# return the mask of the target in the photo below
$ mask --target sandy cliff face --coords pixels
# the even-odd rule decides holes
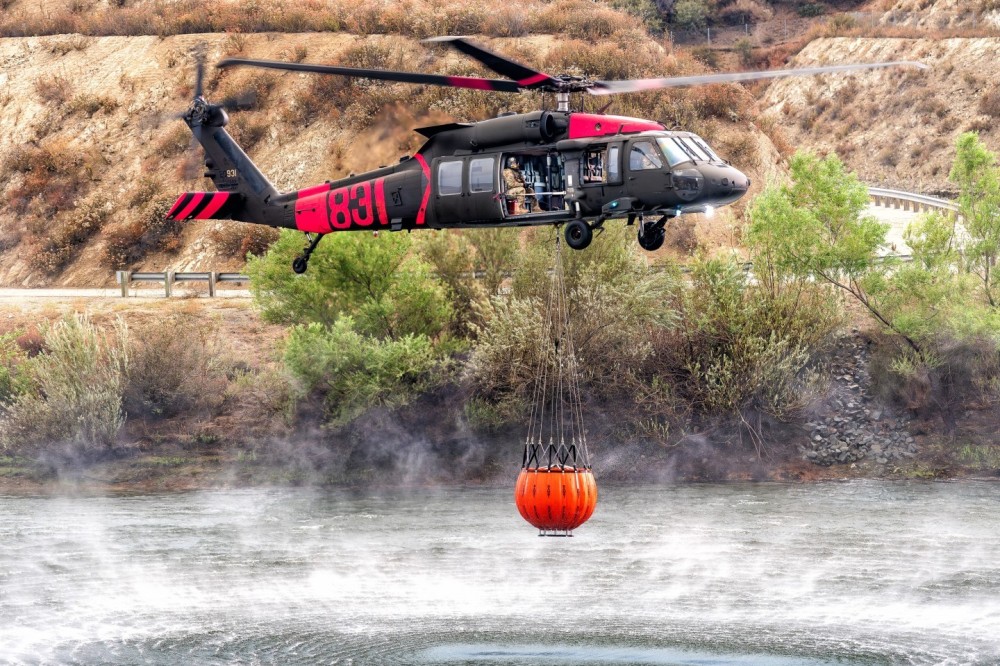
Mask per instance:
[[[836,151],[865,181],[929,192],[947,192],[955,189],[948,181],[956,137],[964,131],[977,130],[991,148],[1000,150],[1000,133],[997,128],[1000,100],[995,104],[990,101],[1000,92],[1000,73],[995,66],[1000,38],[907,39],[830,38],[813,41],[793,60],[793,66],[835,63],[910,60],[929,64],[929,70],[892,69],[842,76],[806,77],[778,80],[769,87],[762,103],[767,114],[777,119],[787,131],[795,145],[812,148],[820,152]]]

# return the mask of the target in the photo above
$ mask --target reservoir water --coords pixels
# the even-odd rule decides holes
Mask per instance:
[[[127,497],[0,497],[0,663],[161,664],[640,664],[788,666],[802,664],[1000,664],[1000,485],[982,482],[946,483],[849,482],[806,485],[701,485],[603,488],[596,514],[573,538],[541,538],[516,514],[511,489],[439,489],[365,495],[301,489],[261,489]]]

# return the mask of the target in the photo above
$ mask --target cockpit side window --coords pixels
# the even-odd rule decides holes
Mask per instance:
[[[637,141],[632,146],[629,157],[629,167],[631,171],[651,169],[658,169],[662,167],[662,161],[651,141]]]

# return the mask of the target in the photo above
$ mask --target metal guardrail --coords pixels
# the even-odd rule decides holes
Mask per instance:
[[[932,210],[942,210],[957,214],[961,211],[956,203],[935,197],[907,192],[873,187],[868,187],[869,196],[874,202],[876,206],[889,207],[917,212],[924,212]]]
[[[172,271],[158,272],[146,272],[116,271],[116,280],[121,288],[121,297],[128,297],[131,284],[135,282],[164,283],[164,295],[169,298],[172,294],[172,287],[174,283],[193,282],[208,282],[208,295],[212,297],[216,296],[216,285],[220,283],[244,283],[249,281],[249,277],[243,274],[218,272],[176,272]]]

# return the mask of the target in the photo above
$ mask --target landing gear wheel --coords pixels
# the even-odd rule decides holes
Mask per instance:
[[[292,263],[292,269],[297,274],[303,274],[307,271],[309,259],[325,234],[317,234],[313,235],[307,232],[306,237],[310,241],[308,246],[304,249],[302,254],[295,258]]]
[[[640,230],[638,237],[638,243],[643,249],[651,252],[660,249],[663,245],[665,241],[665,232],[663,228],[657,229],[649,229],[645,234]]]
[[[568,246],[575,250],[582,250],[589,246],[593,237],[593,230],[585,221],[577,219],[572,221],[566,226],[565,233],[565,238]]]

